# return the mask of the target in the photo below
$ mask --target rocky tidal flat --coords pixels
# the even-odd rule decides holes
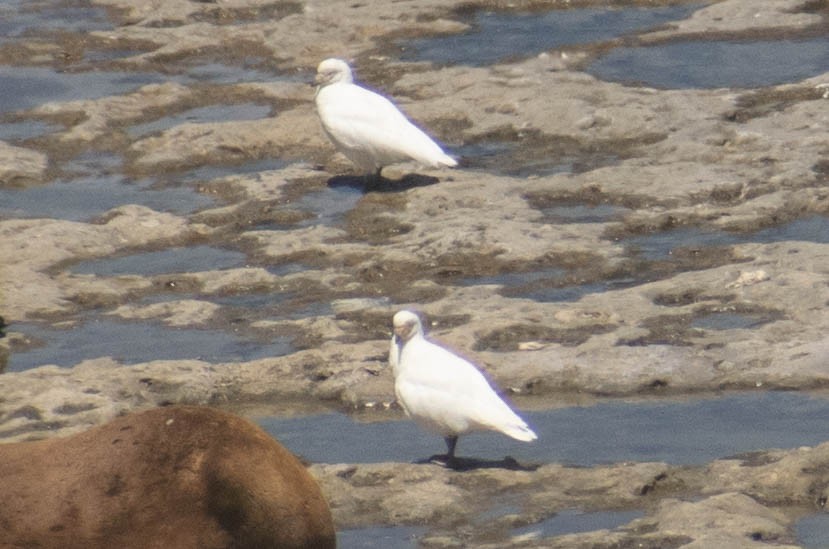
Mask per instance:
[[[74,434],[130,411],[176,403],[221,407],[254,419],[290,449],[306,457],[334,512],[342,547],[820,547],[829,473],[829,432],[820,424],[829,403],[829,51],[829,7],[813,0],[729,0],[704,2],[484,1],[341,2],[54,0],[0,6],[0,314],[0,440],[15,442]],[[386,362],[393,313],[406,307],[422,313],[428,334],[482,366],[540,436],[531,446],[490,435],[460,439],[458,454],[482,460],[466,472],[415,462],[442,449],[442,441],[403,420]],[[325,138],[314,110],[311,82],[317,63],[332,56],[348,59],[361,83],[384,93],[460,161],[457,169],[428,170],[405,164],[387,168],[379,185],[356,176],[352,166]]]

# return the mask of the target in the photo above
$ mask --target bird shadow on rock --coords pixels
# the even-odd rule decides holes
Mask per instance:
[[[345,186],[355,188],[364,193],[373,192],[400,192],[414,188],[432,185],[441,181],[436,177],[413,173],[409,173],[398,179],[389,179],[382,176],[361,176],[347,175],[335,176],[329,179],[327,183],[329,187],[341,187]]]
[[[417,461],[418,464],[436,464],[457,471],[472,471],[482,469],[503,469],[517,471],[534,471],[539,468],[540,464],[522,464],[509,455],[500,460],[489,460],[476,458],[458,457],[449,458],[445,455],[434,455],[429,458]]]

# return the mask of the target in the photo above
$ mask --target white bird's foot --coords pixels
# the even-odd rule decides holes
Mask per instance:
[[[445,454],[437,454],[430,457],[425,462],[443,466],[447,468],[456,470],[462,468],[462,460],[451,455]]]
[[[523,464],[519,462],[511,456],[507,456],[500,460],[490,460],[475,458],[468,458],[452,456],[445,454],[438,454],[417,462],[423,464],[433,464],[457,471],[471,471],[481,469],[503,469],[517,471],[535,471],[539,466],[539,464]]]

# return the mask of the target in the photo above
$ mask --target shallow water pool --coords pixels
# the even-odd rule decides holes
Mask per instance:
[[[94,318],[68,329],[49,328],[31,323],[10,325],[10,329],[44,344],[21,352],[11,353],[6,371],[21,371],[44,365],[73,366],[85,360],[106,357],[110,357],[123,364],[134,364],[158,360],[173,360],[196,359],[214,363],[246,361],[288,354],[295,351],[289,339],[279,337],[263,341],[216,329],[189,329],[166,326],[157,322],[127,321],[101,317]]]
[[[735,41],[715,40],[677,42],[645,47],[624,47],[614,49],[588,66],[587,72],[603,80],[661,88],[754,88],[793,82],[821,74],[829,70],[829,38],[820,37],[802,40]]]
[[[795,526],[795,532],[797,543],[804,549],[826,549],[829,545],[829,514],[825,513],[811,515],[803,518],[798,521]]]
[[[213,198],[199,193],[188,187],[171,186],[158,189],[153,187],[153,182],[148,179],[132,182],[119,175],[100,175],[93,177],[86,177],[17,189],[0,188],[0,218],[47,218],[74,221],[89,221],[114,208],[127,204],[138,204],[155,210],[177,214],[186,214],[215,205]]]
[[[180,247],[116,257],[81,262],[71,267],[71,272],[78,274],[94,274],[98,276],[138,275],[150,276],[164,274],[219,270],[245,266],[246,255],[237,251],[205,245]]]
[[[515,535],[534,534],[540,537],[547,537],[606,529],[611,530],[628,523],[645,515],[644,511],[638,510],[614,511],[585,512],[578,509],[570,509],[559,512],[542,522],[518,529],[514,533]]]
[[[465,33],[441,37],[421,38],[398,42],[402,51],[400,58],[406,61],[426,61],[443,65],[461,64],[477,66],[485,66],[512,59],[531,57],[545,51],[564,46],[580,45],[608,40],[623,35],[656,27],[670,21],[683,19],[692,13],[698,6],[694,5],[647,8],[634,7],[565,9],[542,12],[504,12],[480,11],[464,22],[471,24],[471,29]]]
[[[82,72],[61,72],[51,68],[35,67],[18,67],[0,66],[0,81],[2,88],[0,95],[0,114],[29,109],[47,102],[61,102],[79,100],[96,99],[112,95],[126,94],[146,84],[165,82],[164,75],[151,73],[94,71]]]
[[[816,445],[829,439],[824,423],[829,413],[829,399],[790,392],[759,392],[733,394],[690,401],[612,401],[584,407],[568,407],[544,411],[528,411],[521,414],[540,437],[535,443],[522,443],[498,434],[484,433],[463,437],[458,444],[458,456],[498,460],[509,454],[520,462],[557,463],[580,466],[589,466],[627,461],[662,461],[677,465],[705,463],[715,459],[768,448],[788,448]],[[445,444],[440,437],[422,431],[410,420],[361,422],[339,412],[288,419],[269,417],[258,418],[259,424],[292,451],[314,462],[337,463],[413,462],[445,451]]]

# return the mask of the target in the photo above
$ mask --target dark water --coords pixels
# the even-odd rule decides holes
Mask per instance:
[[[535,284],[524,287],[520,286],[504,290],[505,295],[513,297],[518,296],[543,302],[564,302],[577,301],[586,295],[624,288],[635,284],[637,280],[626,278],[570,285],[560,285],[555,280]]]
[[[105,8],[51,1],[37,0],[4,0],[0,5],[0,43],[9,42],[28,36],[36,36],[56,31],[69,32],[76,32],[111,29],[114,25],[108,20]]]
[[[243,293],[214,296],[210,296],[210,301],[223,306],[241,310],[242,314],[248,313],[252,318],[262,317],[273,320],[293,320],[334,315],[334,310],[329,302],[306,301],[303,295],[290,292],[272,293],[268,292],[260,293]]]
[[[587,512],[576,509],[568,509],[561,512],[539,523],[513,530],[510,534],[514,536],[523,536],[546,537],[605,529],[613,530],[645,515],[640,510]],[[428,528],[421,526],[377,527],[343,530],[338,531],[337,536],[338,547],[342,549],[414,549],[418,546],[418,538],[428,533]],[[504,513],[519,513],[519,509],[505,509]],[[485,517],[480,520],[491,519],[496,517]]]
[[[797,543],[804,549],[826,549],[829,545],[829,514],[823,513],[804,517],[795,524],[795,532]]]
[[[418,547],[417,538],[427,532],[428,528],[416,526],[412,527],[373,527],[337,531],[337,547],[341,549],[413,549]]]
[[[241,252],[205,245],[187,247],[175,248],[82,262],[72,266],[71,272],[77,274],[94,274],[100,276],[135,275],[154,276],[152,275],[219,270],[245,266],[246,256]]]
[[[243,65],[231,65],[215,62],[209,62],[191,67],[184,74],[184,81],[208,82],[214,84],[234,84],[244,82],[259,82],[271,80],[275,77],[273,74]]]
[[[633,253],[647,260],[658,260],[670,257],[675,249],[681,248],[721,246],[727,246],[745,243],[759,243],[764,244],[787,241],[799,241],[821,243],[829,243],[829,216],[810,215],[787,223],[745,234],[694,227],[682,227],[666,231],[631,237],[621,242]]]
[[[48,218],[75,221],[90,221],[112,209],[127,204],[138,204],[162,212],[184,215],[217,206],[214,196],[201,193],[192,185],[222,177],[278,169],[284,167],[286,163],[278,159],[264,159],[240,165],[213,165],[201,166],[185,172],[161,174],[157,180],[150,177],[134,180],[108,169],[82,173],[71,179],[62,179],[45,184],[21,188],[0,188],[0,220],[4,218]],[[331,208],[342,209],[341,202],[331,201]],[[323,218],[327,213],[322,211],[317,214]],[[73,169],[70,163],[64,169]]]
[[[325,188],[308,192],[296,199],[286,201],[274,210],[277,219],[261,221],[251,228],[258,230],[287,231],[322,225],[327,226],[341,226],[345,221],[345,217],[357,204],[365,193],[357,187],[348,185],[333,185]],[[281,212],[301,213],[302,218],[296,220],[292,215],[289,222],[277,216]]]
[[[736,41],[686,41],[647,47],[624,47],[614,49],[590,65],[586,71],[603,80],[645,85],[658,88],[755,88],[799,81],[829,71],[829,38],[821,37],[802,40]]]
[[[477,12],[468,22],[473,28],[467,33],[435,38],[420,38],[397,43],[402,48],[401,59],[408,61],[427,61],[444,65],[461,64],[477,66],[489,65],[510,59],[529,57],[551,49],[604,41],[636,31],[644,31],[671,21],[684,19],[698,7],[696,5],[651,8],[633,8],[567,9],[542,12]]]
[[[711,330],[748,329],[756,327],[766,323],[770,321],[768,315],[747,313],[727,312],[713,312],[693,319],[690,325],[691,328],[697,328]]]
[[[119,154],[94,151],[85,151],[60,165],[61,174],[58,179],[48,184],[19,188],[0,188],[0,218],[48,218],[75,221],[89,221],[114,208],[127,204],[137,204],[161,211],[185,214],[214,204],[213,198],[199,194],[190,188],[170,186],[162,189],[157,188],[152,179],[131,180],[122,174],[123,162]],[[6,129],[27,129],[26,125],[19,123],[6,125]],[[47,125],[36,125],[32,128],[51,128]]]
[[[495,433],[473,434],[460,439],[458,455],[496,459],[510,455],[521,461],[589,466],[626,461],[662,461],[678,465],[705,463],[715,459],[768,448],[791,448],[816,445],[829,439],[825,424],[829,416],[829,399],[790,392],[758,392],[682,401],[607,402],[585,407],[572,407],[543,411],[529,411],[521,414],[540,437],[535,443],[523,443]],[[259,418],[258,422],[288,448],[314,462],[341,463],[412,462],[446,450],[442,439],[419,429],[409,420],[362,423],[342,414],[331,413],[291,419]]]
[[[614,401],[583,407],[521,413],[540,437],[534,443],[522,443],[494,433],[477,434],[461,437],[458,448],[458,455],[497,460],[509,455],[524,463],[562,463],[574,466],[590,466],[628,461],[669,463],[677,465],[703,464],[713,460],[771,448],[785,449],[816,445],[829,440],[825,427],[829,414],[829,398],[788,392],[744,393],[686,401]],[[413,462],[446,450],[440,437],[422,431],[410,420],[362,423],[342,414],[332,413],[289,419],[265,417],[257,420],[260,425],[291,450],[314,462],[337,463]],[[645,515],[642,510],[586,512],[571,508],[542,522],[513,530],[512,535],[534,534],[544,537],[619,527]],[[382,527],[342,531],[338,538],[343,548],[374,547],[415,548],[418,542],[411,538],[425,535],[425,529]],[[798,541],[808,548],[827,547],[828,515],[816,515],[799,520],[796,528]]]
[[[268,271],[273,274],[279,276],[284,276],[305,271],[309,268],[301,262],[285,262],[287,263],[276,264],[272,264],[267,267]]]
[[[576,223],[604,223],[618,221],[622,219],[629,209],[621,206],[610,204],[598,204],[598,205],[573,202],[565,202],[558,205],[547,207],[541,210],[544,216],[544,222],[553,224]]]
[[[157,360],[197,359],[212,363],[248,361],[268,357],[285,355],[295,351],[289,340],[281,338],[266,341],[245,337],[226,330],[177,328],[163,325],[157,322],[129,321],[101,317],[93,318],[69,329],[55,329],[33,324],[11,324],[10,329],[42,342],[43,345],[24,352],[11,353],[7,371],[20,371],[48,364],[66,367],[73,366],[84,360],[110,356],[124,364],[133,364]]]
[[[682,227],[666,231],[634,236],[619,242],[625,246],[628,257],[642,259],[651,263],[676,261],[675,254],[678,250],[729,246],[748,243],[758,243],[765,244],[788,241],[829,243],[829,217],[813,215],[783,224],[749,233],[737,233],[694,227]],[[514,297],[521,297],[544,302],[575,301],[588,294],[617,289],[652,281],[656,275],[643,267],[635,276],[624,274],[617,278],[580,282],[567,279],[568,271],[553,265],[546,269],[492,276],[466,278],[454,282],[460,285],[494,284],[502,286],[502,294]],[[605,215],[612,216],[620,215],[624,210],[611,206],[594,211],[593,206],[568,204],[557,208],[545,208],[548,222],[594,222]],[[696,327],[713,329],[744,328],[762,324],[765,320],[742,314],[729,315],[718,313],[697,320]],[[555,221],[551,218],[557,214],[561,219],[569,211],[571,218],[563,221]]]
[[[603,80],[670,89],[731,87],[738,88],[762,87],[798,81],[829,71],[829,38],[819,37],[799,40],[708,40],[673,42],[645,47],[617,46],[587,66],[587,72]],[[686,4],[678,6],[651,8],[610,8],[568,9],[528,13],[478,11],[466,20],[472,27],[468,32],[440,37],[420,38],[399,42],[401,60],[430,62],[440,65],[460,64],[482,66],[534,56],[541,52],[568,46],[580,46],[649,30],[669,22],[687,18],[703,4]],[[550,175],[569,172],[577,173],[597,166],[612,165],[617,159],[613,157],[542,157],[515,162],[516,143],[485,143],[466,145],[452,149],[451,153],[462,158],[462,166],[518,177]]]
[[[638,510],[590,512],[585,512],[578,509],[571,509],[562,511],[540,523],[516,530],[514,534],[518,535],[534,533],[542,537],[547,537],[606,529],[611,530],[644,516],[645,512]]]
[[[306,227],[318,225],[327,225],[332,226],[339,225],[343,220],[345,215],[356,206],[363,194],[358,188],[346,185],[330,186],[323,190],[305,194],[298,202],[290,204],[291,206],[308,212],[312,215],[307,219],[298,223],[297,227]]]
[[[603,80],[662,88],[753,88],[798,81],[829,71],[829,37],[799,39],[750,40],[699,40],[675,42],[644,47],[622,46],[614,48],[589,65],[587,72]],[[529,57],[554,49],[579,46],[643,32],[667,23],[687,18],[702,5],[687,4],[678,6],[651,8],[612,8],[566,9],[535,13],[478,11],[467,22],[473,27],[466,33],[434,38],[420,38],[399,42],[401,59],[408,61],[426,61],[441,65],[460,64],[482,66]]]
[[[183,172],[174,172],[165,176],[162,174],[158,176],[159,180],[164,181],[173,181],[179,184],[184,184],[204,182],[229,176],[251,174],[284,168],[288,164],[284,160],[276,158],[265,158],[239,164],[207,164],[187,170]]]
[[[16,67],[0,66],[0,114],[29,109],[47,102],[61,102],[79,100],[97,99],[108,96],[126,94],[146,84],[162,82],[166,80],[162,75],[149,73],[111,72],[88,71],[84,72],[61,72],[51,68],[37,67]]]
[[[584,512],[578,509],[568,509],[560,512],[542,522],[513,530],[511,536],[531,536],[546,537],[605,529],[611,530],[644,516],[644,512],[639,510],[623,511]],[[342,549],[413,549],[418,547],[417,539],[428,533],[428,528],[420,526],[404,527],[378,527],[344,530],[340,530],[337,534],[338,547]],[[504,512],[519,513],[519,509],[509,509]]]
[[[501,286],[499,292],[506,296],[530,299],[542,302],[558,302],[577,301],[587,294],[604,292],[610,290],[631,286],[644,281],[631,278],[614,278],[605,280],[588,282],[580,282],[564,281],[568,271],[555,267],[538,271],[531,271],[490,276],[465,278],[454,283],[465,286],[486,285],[496,285]]]
[[[35,120],[29,121],[12,122],[4,123],[0,122],[0,139],[7,141],[18,141],[41,136],[59,131],[62,127],[52,124]]]
[[[127,204],[138,204],[155,210],[184,215],[214,205],[214,200],[187,187],[168,187],[161,189],[154,188],[152,180],[146,179],[134,183],[119,175],[100,175],[92,178],[87,177],[19,189],[0,189],[0,218],[48,218],[75,221],[89,221],[114,208]]]
[[[271,107],[252,103],[245,103],[241,104],[219,104],[195,108],[159,119],[131,126],[128,130],[129,135],[134,138],[160,132],[185,123],[198,123],[223,122],[247,120],[257,120],[266,118],[270,115]]]
[[[478,277],[472,277],[461,280],[457,283],[464,286],[485,285],[500,285],[510,287],[522,286],[552,278],[557,278],[566,274],[565,269],[551,268],[552,269],[541,271],[534,271],[519,273],[505,273],[501,275]]]
[[[619,159],[617,155],[602,151],[592,151],[581,154],[575,153],[556,153],[542,150],[536,153],[526,150],[519,142],[493,141],[487,141],[447,148],[451,154],[460,160],[460,166],[464,169],[480,170],[501,175],[506,175],[514,177],[547,176],[564,173],[579,173],[602,166],[618,164]]]

